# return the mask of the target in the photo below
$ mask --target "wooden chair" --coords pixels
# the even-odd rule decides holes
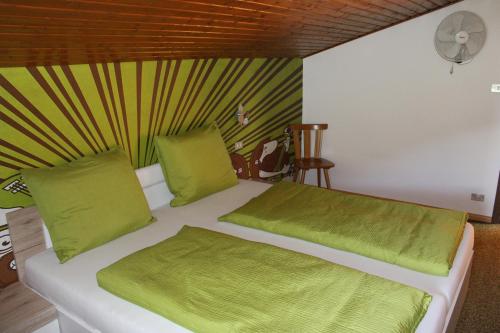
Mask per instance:
[[[293,180],[296,182],[301,171],[300,183],[304,184],[305,176],[308,170],[313,169],[317,169],[317,177],[318,187],[321,187],[321,169],[323,171],[327,188],[331,188],[330,178],[328,173],[329,169],[335,167],[334,163],[328,160],[321,158],[322,135],[324,130],[328,128],[328,124],[294,124],[289,126],[293,133],[294,146],[295,152],[295,160]],[[313,157],[311,157],[311,132],[315,133],[314,153]],[[303,140],[303,145],[301,141],[301,136]],[[302,155],[302,145],[304,150]]]

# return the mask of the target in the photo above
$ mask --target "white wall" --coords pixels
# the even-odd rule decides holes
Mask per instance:
[[[500,0],[467,0],[304,59],[304,100],[303,123],[329,123],[323,148],[323,156],[334,161],[337,165],[332,172],[334,187],[354,191],[468,211],[491,216],[500,164],[500,93],[490,93],[491,83],[500,83]],[[433,41],[435,30],[444,17],[457,10],[469,10],[481,16],[487,25],[487,40],[482,50],[470,64],[455,67],[454,75],[449,74],[450,65],[436,53]],[[471,192],[483,193],[487,196],[484,202],[470,201]],[[310,173],[308,182],[315,183],[314,171]]]

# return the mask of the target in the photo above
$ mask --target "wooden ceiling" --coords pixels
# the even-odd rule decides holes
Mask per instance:
[[[249,57],[304,57],[446,6],[460,0],[300,0],[296,1],[274,0],[147,0],[65,0],[19,0],[14,1],[0,1],[0,67],[15,66],[85,63],[176,58]]]

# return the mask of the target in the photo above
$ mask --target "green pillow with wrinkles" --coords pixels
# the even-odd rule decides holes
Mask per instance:
[[[54,250],[61,263],[65,262],[75,256],[149,224],[154,220],[136,175],[125,152],[119,148],[93,156],[88,156],[57,167],[21,170],[22,175],[45,223],[50,234]]]
[[[156,152],[169,188],[175,197],[169,204],[174,207],[187,204],[211,194],[236,185],[238,181],[229,156],[217,125],[213,123],[211,125],[193,130],[184,134],[175,136],[155,137]]]

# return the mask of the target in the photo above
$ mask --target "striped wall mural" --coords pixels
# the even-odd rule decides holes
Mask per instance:
[[[283,141],[283,131],[287,124],[300,121],[302,101],[302,60],[281,58],[261,59],[239,59],[175,60],[20,68],[0,68],[0,122],[0,209],[31,205],[31,197],[17,177],[21,168],[48,167],[70,161],[85,155],[97,153],[120,144],[127,152],[135,168],[147,166],[157,161],[152,140],[155,135],[174,135],[215,121],[219,126],[230,153],[235,153],[234,144],[243,140],[244,146],[234,157],[249,161],[259,143],[268,138]],[[249,123],[244,127],[239,124],[236,115],[239,104],[243,105],[244,111],[248,113]]]
[[[283,58],[174,60],[18,68],[0,68],[0,210],[31,205],[32,200],[19,175],[19,169],[54,166],[74,160],[85,155],[99,153],[117,145],[124,147],[135,169],[157,162],[152,140],[154,136],[179,134],[215,121],[219,126],[234,165],[240,177],[246,178],[251,175],[263,178],[286,172],[290,157],[289,141],[284,133],[287,124],[301,122],[302,100],[302,60]],[[13,264],[7,229],[0,219],[0,236],[3,243],[0,258],[5,261],[0,268],[0,287],[14,277],[6,275]],[[236,115],[240,103],[249,122],[245,127],[240,124]],[[244,148],[235,150],[235,143],[242,141]]]

